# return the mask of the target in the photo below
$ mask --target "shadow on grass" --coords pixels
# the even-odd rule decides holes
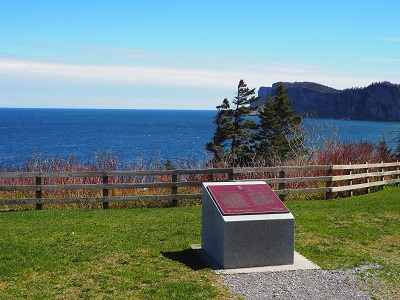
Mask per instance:
[[[209,267],[199,258],[199,257],[194,250],[190,248],[191,249],[186,249],[181,251],[171,252],[162,252],[162,255],[167,258],[181,263],[185,265],[193,270],[199,270],[204,269]]]

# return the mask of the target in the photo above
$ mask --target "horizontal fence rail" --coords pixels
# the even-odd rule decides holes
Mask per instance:
[[[56,172],[0,172],[0,205],[27,204],[34,204],[39,211],[46,204],[95,203],[102,203],[103,208],[107,210],[109,202],[142,201],[157,201],[162,200],[171,201],[173,206],[177,205],[179,200],[192,199],[201,199],[201,182],[210,181],[258,180],[270,184],[277,195],[284,201],[287,195],[298,194],[324,193],[327,199],[332,198],[335,193],[347,192],[351,197],[354,191],[363,190],[368,194],[373,187],[389,185],[400,185],[400,162],[387,163],[335,165],[288,166],[270,167],[207,169],[191,169],[169,170],[134,171]],[[75,195],[64,195],[69,192]]]

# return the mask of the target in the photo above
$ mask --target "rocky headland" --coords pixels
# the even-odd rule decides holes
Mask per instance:
[[[388,82],[383,82],[375,83],[363,88],[352,88],[339,90],[313,82],[283,82],[289,97],[293,103],[292,108],[297,113],[306,115],[311,117],[337,119],[365,120],[382,121],[400,121],[400,84],[395,84]],[[270,87],[260,87],[258,94],[260,98],[259,103],[265,102],[268,96],[273,97],[276,86],[280,83],[275,83]]]

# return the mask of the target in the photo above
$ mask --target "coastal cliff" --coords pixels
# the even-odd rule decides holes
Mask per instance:
[[[293,103],[292,108],[297,113],[319,118],[343,119],[364,120],[389,121],[400,121],[400,85],[387,82],[374,83],[365,88],[352,88],[343,90],[339,90],[316,83],[308,82],[293,82],[295,83],[283,82],[289,97]],[[258,94],[260,98],[259,104],[264,102],[267,96],[273,96],[278,82],[269,87],[260,87]]]

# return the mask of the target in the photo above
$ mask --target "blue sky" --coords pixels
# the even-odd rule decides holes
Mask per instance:
[[[235,1],[129,1],[75,0],[62,1],[20,0],[10,1],[0,0],[0,107],[13,107],[179,109],[214,109],[226,97],[232,99],[239,80],[243,78],[251,89],[270,85],[279,81],[313,81],[339,89],[365,86],[378,81],[400,82],[400,32],[399,21],[400,1],[396,0],[276,1],[257,0]]]

